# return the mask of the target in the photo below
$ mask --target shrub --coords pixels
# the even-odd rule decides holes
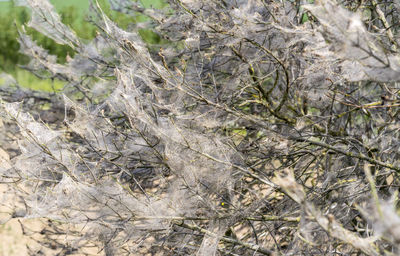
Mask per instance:
[[[40,232],[43,247],[49,247],[61,255],[84,252],[89,247],[96,247],[107,255],[141,254],[190,255],[392,255],[398,253],[400,219],[396,212],[399,178],[398,82],[399,78],[398,31],[399,6],[397,2],[357,1],[318,1],[304,5],[297,1],[239,1],[171,0],[168,7],[161,10],[148,9],[127,0],[111,1],[113,8],[124,13],[146,15],[152,19],[123,30],[107,17],[96,2],[91,4],[91,19],[101,31],[90,43],[84,43],[69,27],[65,26],[47,1],[27,0],[22,3],[32,9],[30,26],[59,43],[70,47],[77,53],[64,64],[57,63],[57,59],[35,43],[24,31],[20,31],[20,51],[32,58],[28,68],[35,73],[67,81],[62,95],[32,94],[28,91],[4,91],[2,107],[6,128],[18,127],[18,149],[7,148],[13,159],[3,161],[2,175],[16,199],[12,203],[11,217],[44,218],[49,220]],[[138,34],[141,28],[154,28],[160,37],[171,42],[162,47],[146,45]],[[46,103],[48,110],[39,109],[40,104]]]

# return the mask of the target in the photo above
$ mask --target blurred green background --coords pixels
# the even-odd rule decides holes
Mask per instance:
[[[14,5],[12,0],[8,1],[3,1],[0,1],[0,42],[0,73],[5,72],[14,76],[18,83],[24,87],[37,90],[52,91],[53,88],[58,89],[63,88],[63,82],[59,81],[53,81],[41,80],[29,72],[17,66],[23,65],[28,63],[29,59],[25,56],[19,53],[19,49],[17,28],[29,21],[30,17],[29,10],[24,7],[18,7]],[[89,40],[95,36],[97,28],[88,22],[86,17],[89,7],[89,0],[50,0],[60,15],[64,23],[68,25],[83,39]],[[30,28],[26,27],[27,33],[32,36],[37,43],[48,50],[52,54],[58,56],[58,62],[64,63],[67,55],[73,56],[73,50],[67,46],[60,45]],[[146,17],[139,15],[134,17],[110,10],[110,7],[107,0],[98,0],[105,13],[121,27],[126,29],[129,24],[139,22],[145,21]],[[139,32],[144,41],[150,44],[160,44],[160,37],[155,33],[150,30],[142,29]],[[161,0],[141,0],[140,3],[145,7],[163,8],[167,5]]]

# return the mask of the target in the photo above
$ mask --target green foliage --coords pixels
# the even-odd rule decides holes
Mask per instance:
[[[22,10],[11,6],[10,10],[6,15],[5,13],[0,16],[0,29],[3,33],[0,33],[0,69],[7,71],[13,70],[16,63],[22,63],[27,61],[27,58],[18,53],[19,45],[17,39],[18,34],[14,23],[14,19],[24,22],[28,20],[28,14],[26,10]],[[2,6],[6,6],[4,3]]]
[[[32,74],[28,71],[21,69],[17,69],[13,71],[13,75],[20,85],[26,88],[32,89],[35,90],[51,92],[58,91],[62,89],[65,83],[61,81],[56,79],[49,80],[44,80],[37,77]]]
[[[0,3],[0,28],[2,32],[0,35],[0,70],[14,75],[21,85],[32,88],[32,82],[35,83],[34,89],[43,90],[47,91],[52,90],[52,85],[51,81],[40,81],[33,75],[20,69],[17,65],[25,65],[28,61],[27,57],[19,53],[18,30],[30,20],[30,12],[25,8],[16,6],[12,2]],[[73,0],[66,1],[54,0],[52,2],[60,15],[63,23],[69,25],[77,34],[83,40],[92,40],[96,34],[96,27],[87,21],[86,14],[89,8],[89,1]],[[50,54],[58,56],[58,63],[65,63],[67,55],[73,57],[74,51],[68,46],[58,44],[51,39],[26,26],[27,33],[40,45],[49,51]],[[127,29],[130,24],[145,21],[149,18],[142,15],[138,15],[134,17],[122,14],[118,12],[111,10],[107,0],[99,0],[99,3],[102,7],[105,13],[121,27]],[[166,43],[165,40],[161,40],[160,36],[151,30],[147,29],[142,29],[138,32],[144,41],[151,45]],[[166,4],[161,0],[148,0],[146,1],[141,1],[142,5],[146,7],[163,8]]]

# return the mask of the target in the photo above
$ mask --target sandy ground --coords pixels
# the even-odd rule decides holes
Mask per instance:
[[[27,249],[26,245],[28,244],[27,238],[23,236],[20,224],[19,224],[18,220],[14,219],[7,223],[0,226],[0,256],[5,256],[24,255],[28,255]]]
[[[1,183],[0,188],[0,197],[2,200],[0,208],[0,220],[2,224],[0,226],[0,256],[23,256],[28,254],[27,246],[30,246],[32,248],[38,247],[38,244],[29,238],[24,236],[20,222],[18,218],[10,219],[10,214],[9,216],[10,208],[3,206],[8,204],[5,194],[7,191],[7,186]],[[39,221],[35,220],[23,220],[29,227],[41,229],[40,228],[41,225]]]
[[[38,246],[34,241],[23,235],[22,228],[18,219],[10,219],[10,210],[7,206],[12,199],[6,196],[6,193],[8,189],[7,185],[0,184],[0,256],[23,256],[28,255],[28,251],[27,246],[34,247]],[[0,118],[0,142],[1,146],[15,147],[15,145],[11,145],[9,140],[6,140],[13,134],[10,130],[3,126],[3,123]],[[10,166],[10,157],[6,151],[0,148],[0,168],[8,169]],[[35,226],[40,227],[40,222],[33,220],[24,220],[24,222],[29,223],[30,222],[29,226]]]
[[[1,199],[0,208],[0,256],[21,256],[28,255],[28,247],[34,249],[40,249],[40,245],[33,240],[23,235],[23,231],[20,222],[21,221],[30,228],[36,230],[40,230],[41,226],[42,226],[40,221],[31,219],[31,220],[24,219],[22,220],[15,218],[10,220],[10,212],[11,210],[6,206],[12,204],[12,197],[7,196],[8,188],[6,184],[0,184],[0,201]],[[0,148],[0,168],[10,168],[10,157],[4,150]]]
[[[40,249],[40,245],[33,240],[23,235],[22,229],[18,219],[12,219],[6,223],[0,226],[0,256],[21,256],[28,255],[28,251],[27,246],[32,249]],[[40,228],[41,224],[38,220],[23,220],[26,225],[33,228]]]

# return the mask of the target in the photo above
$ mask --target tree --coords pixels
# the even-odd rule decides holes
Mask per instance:
[[[61,96],[4,90],[2,109],[6,127],[18,126],[19,147],[10,161],[3,161],[2,176],[19,200],[13,201],[11,217],[44,218],[50,220],[40,233],[42,244],[64,255],[74,252],[84,253],[87,247],[96,247],[107,255],[140,254],[193,255],[332,255],[340,254],[391,255],[398,253],[400,219],[396,212],[399,180],[399,77],[398,31],[399,5],[397,1],[317,1],[307,4],[302,1],[249,1],[171,0],[165,10],[146,9],[130,1],[111,1],[113,9],[132,15],[143,14],[152,19],[124,31],[106,16],[96,2],[92,2],[90,19],[100,29],[97,37],[89,43],[83,43],[68,26],[64,26],[48,1],[28,0],[20,2],[33,10],[30,26],[61,44],[68,45],[77,52],[66,64],[61,64],[20,29],[20,51],[32,58],[27,68],[39,76],[64,80],[66,84]],[[137,32],[143,27],[154,30],[169,43],[146,45]],[[45,102],[49,110],[39,109],[40,102]],[[56,117],[44,119],[49,112]]]

